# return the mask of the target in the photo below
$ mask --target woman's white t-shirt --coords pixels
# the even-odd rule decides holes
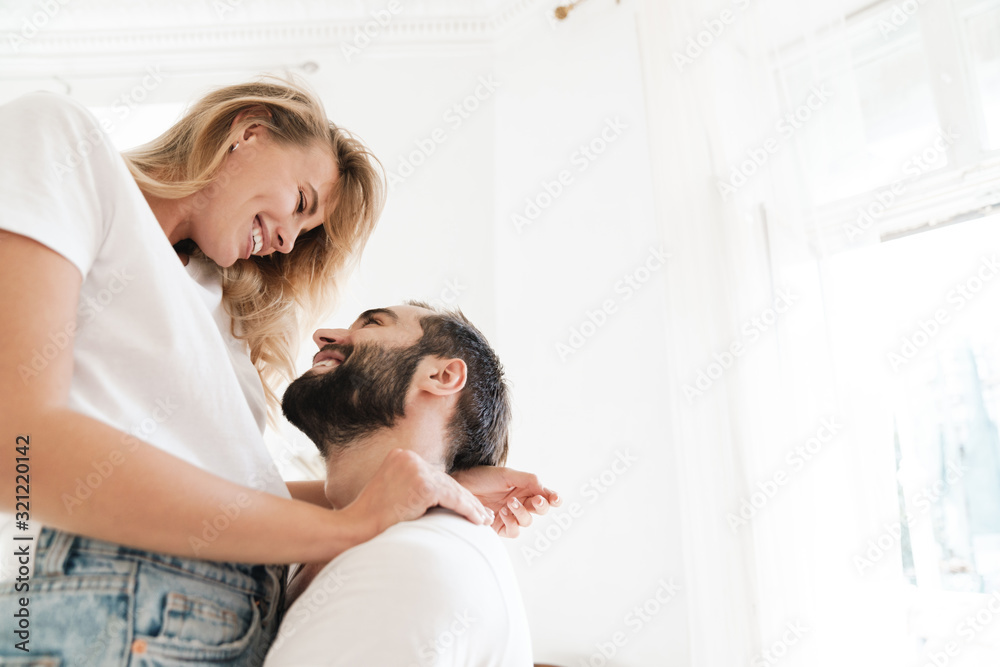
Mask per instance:
[[[0,107],[0,228],[34,239],[73,262],[83,276],[77,318],[54,332],[16,368],[23,382],[30,383],[46,371],[47,362],[61,348],[73,346],[74,366],[68,407],[134,436],[124,437],[119,449],[126,458],[139,439],[237,484],[288,498],[288,491],[264,444],[264,392],[244,345],[229,334],[229,318],[221,304],[221,286],[210,266],[194,260],[184,267],[121,158],[92,114],[71,99],[47,93],[30,94]],[[112,469],[114,462],[95,461],[92,469],[80,470],[77,487],[64,493],[63,503],[71,505]]]

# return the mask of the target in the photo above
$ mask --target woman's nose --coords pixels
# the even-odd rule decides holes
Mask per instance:
[[[319,329],[314,332],[312,339],[321,350],[324,346],[331,344],[345,344],[349,343],[349,332],[344,329]]]
[[[290,233],[283,225],[275,228],[275,237],[273,245],[276,250],[286,254],[291,252],[293,248],[296,234],[294,232]]]

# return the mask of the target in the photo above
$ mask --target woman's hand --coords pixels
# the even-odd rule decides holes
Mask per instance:
[[[501,537],[517,537],[521,527],[528,527],[532,521],[532,514],[544,515],[550,506],[557,507],[562,503],[557,493],[542,486],[535,475],[503,467],[487,466],[481,466],[456,472],[452,476],[475,496],[487,508],[496,513],[492,526]]]
[[[382,464],[354,501],[342,509],[342,513],[351,517],[361,525],[367,525],[370,539],[398,522],[420,518],[428,508],[439,506],[452,510],[477,524],[491,525],[495,518],[493,512],[484,507],[476,497],[449,475],[433,467],[411,450],[395,449],[388,454]]]

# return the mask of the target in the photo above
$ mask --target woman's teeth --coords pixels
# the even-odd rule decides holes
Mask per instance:
[[[261,251],[263,244],[262,230],[259,225],[259,221],[255,217],[252,234],[253,246],[252,254],[255,254]]]

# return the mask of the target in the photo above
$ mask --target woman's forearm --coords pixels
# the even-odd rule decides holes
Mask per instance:
[[[139,548],[188,557],[254,563],[285,563],[327,560],[374,535],[374,523],[297,500],[290,500],[230,482],[98,421],[64,408],[54,408],[40,413],[3,414],[4,472],[0,481],[3,509],[15,510],[14,446],[17,435],[30,436],[30,520],[71,532]]]
[[[325,482],[322,480],[308,480],[304,481],[290,481],[285,483],[292,498],[313,504],[326,509],[331,508],[331,504],[325,494]]]

